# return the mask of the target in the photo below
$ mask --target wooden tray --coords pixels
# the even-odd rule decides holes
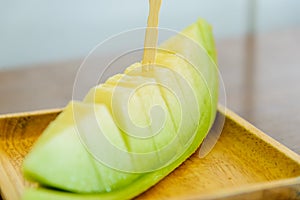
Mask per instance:
[[[207,157],[200,159],[197,152],[172,173],[156,185],[138,197],[138,199],[223,199],[300,199],[300,156],[290,150],[273,139],[266,135],[232,112],[226,109],[226,122],[221,136],[212,152]],[[49,110],[36,112],[0,116],[0,187],[3,200],[19,200],[26,184],[28,184],[23,178],[20,170],[23,159],[48,123],[56,117],[60,110]]]

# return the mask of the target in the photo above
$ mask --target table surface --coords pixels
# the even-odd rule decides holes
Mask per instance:
[[[300,152],[300,135],[299,131],[300,117],[300,80],[299,76],[300,72],[300,63],[299,59],[300,51],[300,29],[290,29],[260,34],[244,37],[225,39],[217,41],[218,54],[219,58],[219,66],[225,85],[227,100],[226,106],[234,111],[266,133],[299,154]],[[16,70],[12,70],[0,71],[0,114],[37,110],[41,109],[63,107],[72,99],[72,91],[76,73],[83,59],[72,60],[72,61],[53,63],[48,63],[32,66]],[[95,71],[85,75],[86,83],[81,92],[85,93],[87,88],[91,86],[90,78],[96,74]]]

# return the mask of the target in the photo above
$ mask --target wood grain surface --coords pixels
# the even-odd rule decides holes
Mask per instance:
[[[24,157],[26,156],[33,144],[47,125],[57,116],[57,110],[44,112],[38,112],[30,114],[31,115],[26,114],[10,115],[0,116],[0,186],[2,194],[4,199],[9,199],[13,200],[20,199],[20,196],[25,187],[28,183],[24,181],[23,176],[21,171],[21,167]]]
[[[198,152],[194,154],[172,173],[153,187],[135,199],[167,199],[171,198],[180,199],[250,199],[255,197],[255,199],[263,199],[271,197],[274,199],[300,199],[300,156],[283,146],[231,112],[227,110],[227,115],[224,128],[216,146],[209,155],[204,158],[200,158]],[[5,115],[0,118],[0,186],[4,200],[18,200],[28,182],[24,181],[21,172],[21,165],[25,155],[27,154],[33,144],[50,121],[51,121],[57,116],[58,110],[16,115]]]

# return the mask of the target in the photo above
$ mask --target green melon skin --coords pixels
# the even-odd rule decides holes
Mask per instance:
[[[199,20],[181,33],[193,40],[196,45],[201,45],[200,50],[192,44],[186,43],[182,36],[175,36],[162,44],[161,48],[166,49],[172,53],[158,52],[156,61],[159,65],[176,73],[181,74],[195,92],[199,110],[200,110],[199,121],[197,125],[197,133],[192,139],[189,147],[167,166],[151,172],[135,173],[121,172],[99,162],[92,156],[81,142],[75,127],[86,127],[86,131],[95,129],[93,124],[89,127],[88,123],[96,113],[98,121],[102,123],[101,128],[109,131],[108,139],[121,148],[129,149],[129,143],[113,121],[109,104],[110,99],[111,85],[123,75],[107,82],[104,87],[108,93],[104,100],[97,104],[89,104],[95,102],[94,93],[96,88],[88,94],[83,103],[71,102],[55,121],[50,124],[24,161],[23,168],[24,177],[41,185],[37,188],[26,188],[22,200],[47,200],[102,199],[130,199],[140,194],[158,182],[170,173],[195,152],[208,132],[215,118],[218,96],[218,73],[216,65],[216,52],[210,25],[205,20]],[[159,93],[165,102],[165,106],[173,124],[169,123],[176,129],[178,120],[177,116],[180,111],[176,109],[176,101],[167,93],[159,88],[152,88],[158,99]],[[136,101],[141,108],[149,109],[142,103],[145,99],[136,97]],[[133,166],[135,162],[130,162],[133,158],[129,156],[120,161]],[[137,151],[142,147],[136,142],[131,142]],[[142,124],[149,117],[141,112]],[[146,76],[159,82],[159,76]],[[188,58],[191,63],[179,58],[178,55]],[[180,88],[183,84],[178,78],[176,84]],[[73,109],[76,109],[80,116],[74,117]],[[195,120],[194,114],[190,114],[188,119]],[[182,96],[186,96],[185,90],[181,88]],[[122,89],[132,87],[122,85]],[[160,142],[164,143],[166,139],[162,138]],[[185,102],[189,102],[189,98],[185,98]],[[158,148],[150,145],[149,149],[154,148]],[[208,58],[205,53],[210,54]],[[201,71],[201,76],[197,75]]]

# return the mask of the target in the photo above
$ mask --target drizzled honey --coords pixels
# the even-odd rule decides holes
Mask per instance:
[[[156,49],[158,38],[158,30],[159,14],[161,3],[162,0],[149,0],[149,13],[145,37],[144,46],[144,51],[142,63],[143,65],[143,71],[146,71],[151,70],[151,66],[155,63]]]

